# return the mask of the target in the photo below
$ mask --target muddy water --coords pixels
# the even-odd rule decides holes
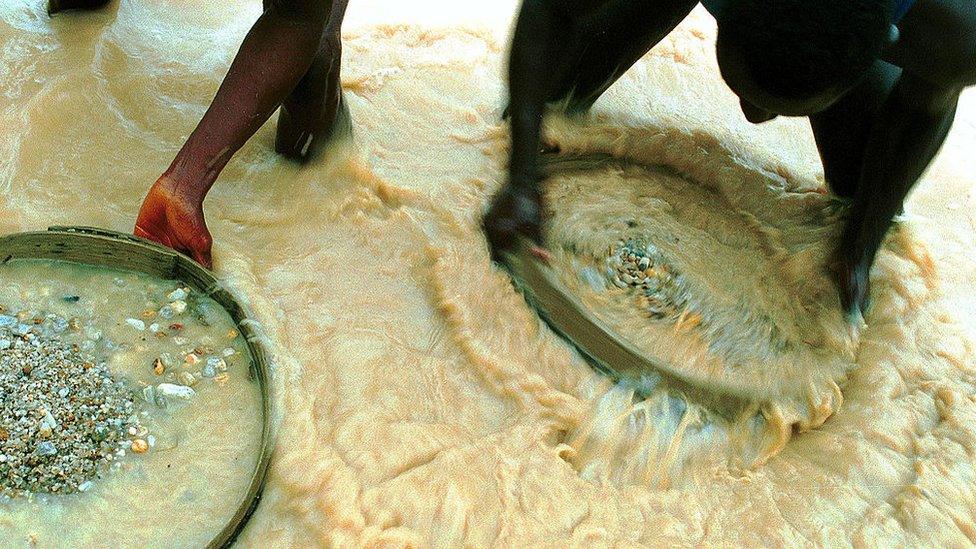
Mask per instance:
[[[849,373],[840,385],[845,402],[820,428],[792,437],[779,454],[755,470],[731,465],[718,432],[701,429],[681,466],[661,469],[679,427],[693,424],[685,408],[667,401],[644,403],[590,371],[581,358],[537,321],[502,272],[492,268],[478,226],[480,214],[504,177],[506,134],[500,120],[507,35],[514,3],[382,2],[353,2],[344,31],[343,81],[354,120],[354,142],[303,168],[282,161],[272,152],[273,124],[267,124],[228,166],[205,205],[214,237],[217,272],[265,326],[274,349],[279,445],[265,497],[242,539],[243,546],[372,545],[416,546],[632,543],[678,544],[921,543],[963,545],[976,540],[972,494],[976,416],[973,379],[976,306],[969,289],[976,278],[972,147],[976,134],[972,93],[964,101],[949,143],[910,201],[908,222],[890,240],[875,269],[876,300]],[[63,223],[129,230],[143,195],[202,115],[243,34],[260,9],[257,2],[123,2],[104,13],[47,20],[37,2],[4,3],[0,10],[0,231],[12,232]],[[720,142],[729,162],[766,173],[787,197],[797,201],[825,189],[809,127],[801,120],[780,120],[755,128],[744,121],[714,68],[712,23],[699,12],[615,85],[583,125],[553,124],[548,139],[565,151],[598,152],[661,166],[673,161],[653,145],[670,131],[691,134],[704,145]],[[745,179],[737,193],[746,200],[766,195]],[[769,214],[791,217],[790,199]]]

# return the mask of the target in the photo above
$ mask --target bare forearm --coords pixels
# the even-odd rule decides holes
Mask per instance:
[[[271,115],[306,72],[316,54],[326,16],[304,18],[272,8],[265,12],[250,30],[209,108],[164,175],[177,183],[179,191],[189,198],[201,202],[220,172],[233,155]]]
[[[511,147],[509,173],[510,184],[519,187],[534,187],[538,180],[537,165],[541,126],[549,84],[548,77],[551,70],[551,50],[554,46],[556,29],[556,11],[552,3],[542,0],[526,0],[521,10],[515,29],[509,67],[510,108],[511,122]]]

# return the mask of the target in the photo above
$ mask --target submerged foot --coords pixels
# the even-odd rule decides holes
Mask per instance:
[[[331,142],[349,137],[352,132],[351,117],[343,94],[338,92],[334,104],[328,104],[330,99],[326,98],[327,104],[317,112],[290,108],[286,105],[282,105],[276,131],[275,150],[289,159],[301,161],[311,158]]]

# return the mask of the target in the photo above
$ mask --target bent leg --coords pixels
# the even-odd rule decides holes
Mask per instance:
[[[919,0],[899,25],[902,37],[884,54],[887,60],[903,68],[902,75],[880,112],[868,141],[859,186],[838,254],[841,261],[839,278],[844,304],[849,310],[855,306],[864,309],[868,293],[868,272],[894,217],[902,207],[905,198],[939,151],[953,122],[959,95],[963,88],[976,83],[976,14],[971,0]]]
[[[961,89],[976,84],[976,3],[972,0],[918,0],[898,25],[901,37],[884,52],[884,59],[936,86]]]
[[[947,135],[954,118],[959,91],[942,89],[909,75],[902,75],[878,120],[867,146],[862,174],[838,254],[841,260],[839,275],[844,306],[849,312],[856,306],[865,311],[869,292],[868,281],[869,270],[895,216],[902,209],[905,198],[939,150]]]
[[[809,117],[813,132],[823,165],[826,182],[835,195],[845,198],[854,198],[860,180],[866,145],[876,117],[900,75],[900,69],[882,61],[878,61],[859,85],[828,109]]]
[[[340,79],[341,51],[341,26],[348,0],[335,0],[315,58],[309,69],[281,105],[276,133],[275,150],[287,157],[300,160],[311,156],[332,138],[348,132],[351,124],[347,107],[343,101]]]

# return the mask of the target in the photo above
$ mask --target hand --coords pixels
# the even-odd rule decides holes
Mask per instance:
[[[870,284],[869,277],[870,265],[865,262],[856,262],[843,257],[843,252],[839,252],[838,257],[829,268],[833,273],[838,286],[843,309],[850,317],[856,308],[864,316],[870,303]]]
[[[151,240],[186,254],[208,269],[212,269],[212,237],[206,225],[202,208],[202,200],[191,199],[180,194],[176,183],[162,176],[151,188],[143,203],[136,222],[134,235]]]
[[[542,247],[541,224],[541,199],[538,189],[535,185],[517,186],[509,184],[494,198],[491,206],[483,220],[483,225],[489,244],[493,261],[500,261],[502,252],[513,249],[521,235],[527,237]]]

